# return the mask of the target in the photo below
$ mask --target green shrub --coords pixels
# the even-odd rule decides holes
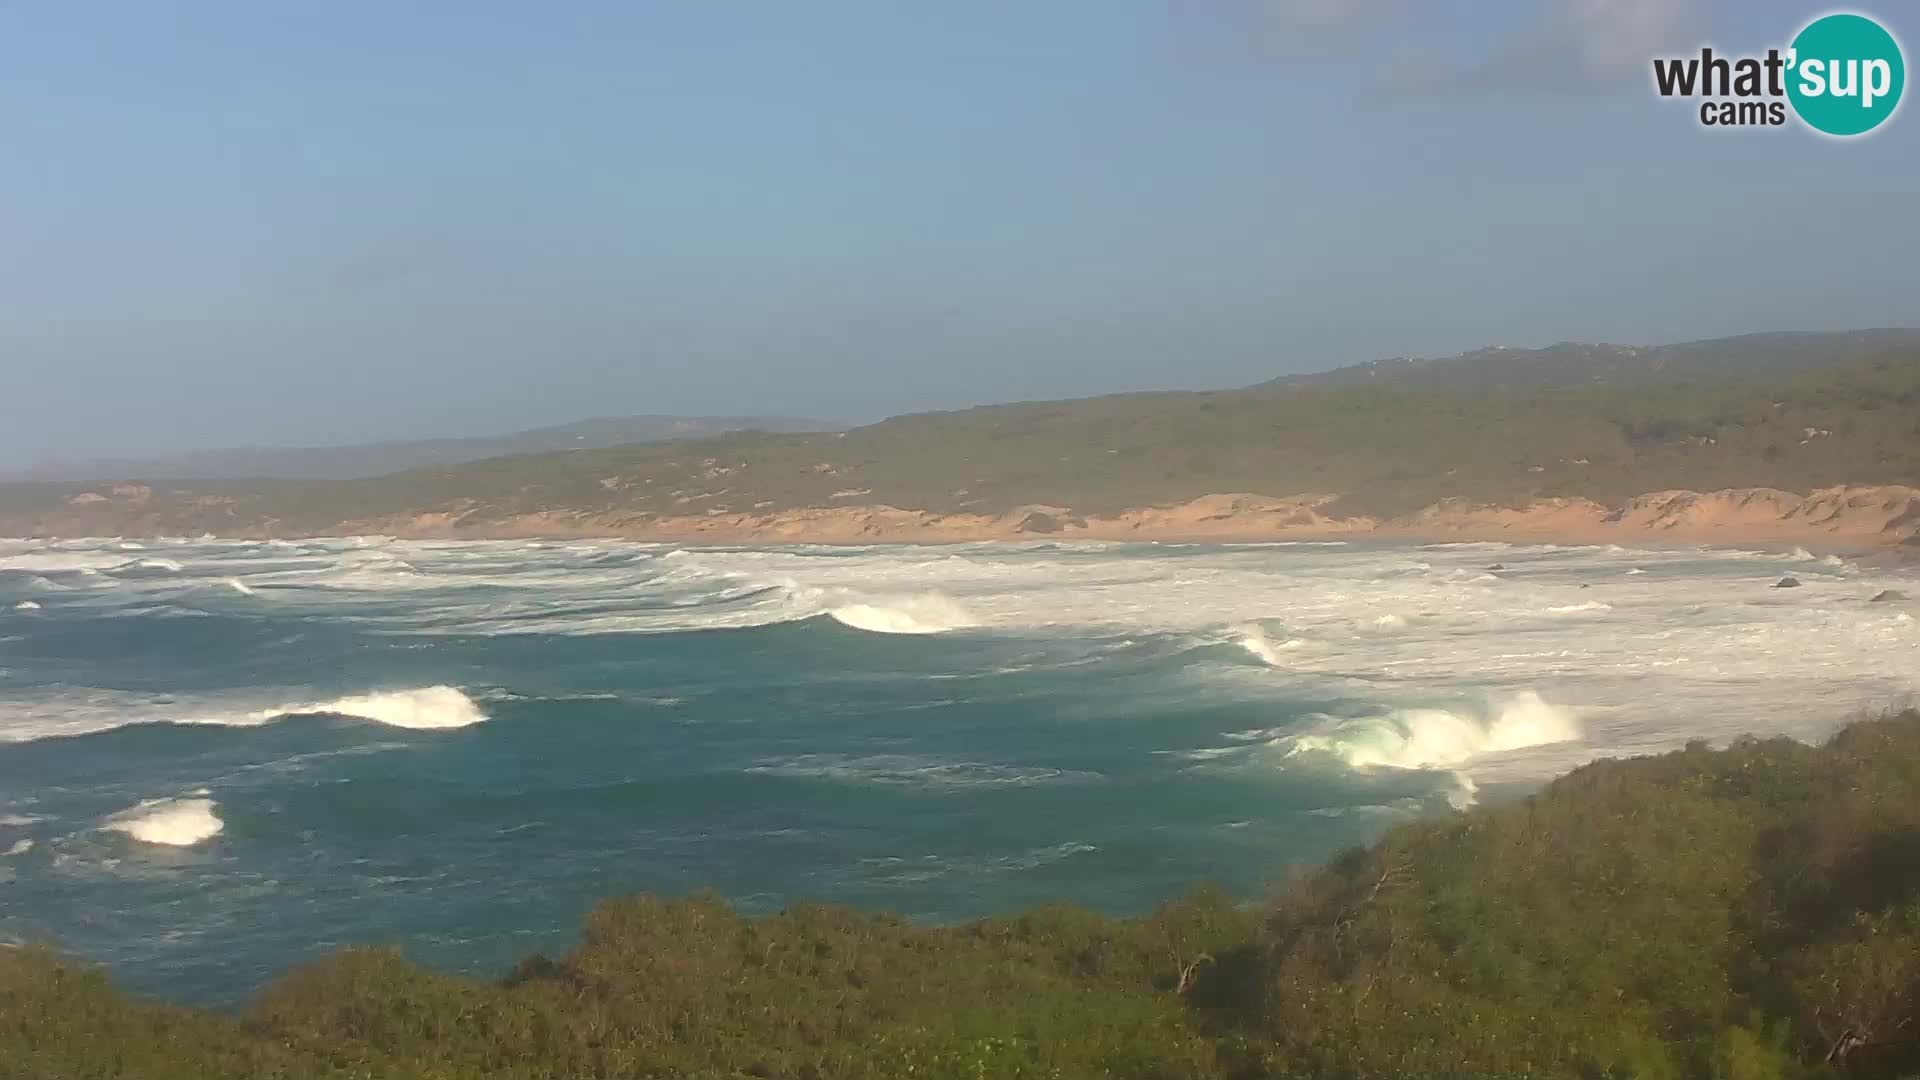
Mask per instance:
[[[428,973],[390,949],[348,949],[277,980],[237,1017],[136,1001],[114,992],[103,975],[38,948],[0,948],[0,1075],[32,1077],[661,1077],[930,1078],[1504,1076],[1727,1078],[1920,1075],[1920,712],[1854,725],[1819,749],[1777,739],[1585,766],[1526,799],[1393,829],[1373,847],[1345,852],[1256,910],[1204,888],[1137,919],[1115,919],[1061,905],[944,928],[816,904],[749,919],[714,895],[617,897],[589,913],[578,946],[560,958],[530,957],[497,984]]]

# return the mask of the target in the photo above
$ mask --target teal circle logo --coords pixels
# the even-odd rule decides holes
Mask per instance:
[[[1873,130],[1891,116],[1898,106],[1904,86],[1904,59],[1897,40],[1875,20],[1857,14],[1837,13],[1818,18],[1800,31],[1791,44],[1786,92],[1793,108],[1802,121],[1826,135],[1844,137],[1860,135]]]

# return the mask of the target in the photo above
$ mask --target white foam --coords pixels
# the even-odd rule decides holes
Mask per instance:
[[[471,699],[456,687],[438,685],[422,688],[344,697],[322,702],[282,706],[257,712],[253,716],[258,723],[288,715],[329,714],[364,719],[396,727],[412,729],[448,729],[466,727],[488,719]]]
[[[1390,613],[1379,617],[1374,620],[1374,625],[1381,628],[1388,629],[1404,628],[1408,623],[1402,616]]]
[[[1275,667],[1283,666],[1284,658],[1282,653],[1300,648],[1304,643],[1298,639],[1288,639],[1278,643],[1273,642],[1262,627],[1256,623],[1241,628],[1236,632],[1235,640],[1238,645],[1267,665]]]
[[[830,608],[827,614],[841,624],[869,632],[893,634],[934,634],[976,625],[972,616],[952,601],[935,593],[921,596],[896,598],[885,603],[853,603]]]
[[[223,821],[215,814],[216,802],[198,791],[194,797],[148,800],[117,814],[103,823],[102,828],[124,833],[139,842],[172,846],[189,846],[209,839],[223,830]]]
[[[29,838],[23,838],[12,844],[3,855],[10,857],[23,855],[29,853],[35,845],[33,840]]]
[[[295,715],[332,714],[414,729],[454,729],[487,719],[475,702],[457,688],[443,685],[287,703],[281,692],[249,690],[196,699],[178,700],[165,695],[79,687],[55,687],[0,695],[0,743],[91,734],[139,724],[168,723],[250,728]]]
[[[33,611],[40,610],[42,606],[38,602],[30,600],[24,600],[14,604],[14,609],[18,611]]]
[[[1607,612],[1613,610],[1611,605],[1600,601],[1588,601],[1582,603],[1549,607],[1547,611],[1554,614],[1567,614],[1587,612]]]
[[[47,550],[18,552],[0,556],[0,568],[49,572],[77,572],[83,574],[97,574],[100,570],[125,565],[125,558],[116,553],[99,551],[81,552],[53,549]]]
[[[1445,797],[1449,805],[1458,812],[1470,809],[1478,803],[1479,787],[1472,777],[1463,772],[1453,772],[1452,777],[1454,784]]]
[[[256,595],[255,590],[237,578],[227,578],[224,583],[234,591],[242,595],[248,596],[252,596]]]
[[[1549,704],[1532,691],[1523,691],[1491,710],[1487,719],[1445,709],[1421,708],[1395,710],[1383,716],[1336,722],[1326,733],[1295,737],[1288,753],[1329,753],[1353,768],[1386,767],[1401,769],[1454,768],[1486,755],[1575,740],[1581,737],[1580,725],[1569,710]]]
[[[135,568],[176,573],[180,572],[183,568],[182,564],[172,559],[160,558],[152,558],[148,559],[142,559],[133,564]]]
[[[672,633],[848,616],[876,632],[974,626],[982,636],[1045,642],[1046,667],[1131,663],[1135,650],[1109,651],[1109,642],[1240,644],[1235,629],[1257,622],[1310,643],[1284,652],[1285,678],[1253,662],[1234,664],[1203,648],[1171,665],[1169,694],[1243,700],[1248,717],[1289,715],[1300,700],[1374,703],[1374,714],[1432,705],[1435,696],[1540,690],[1553,700],[1579,701],[1586,740],[1472,762],[1478,781],[1536,782],[1599,754],[1658,752],[1700,737],[1722,742],[1744,732],[1819,739],[1850,718],[1920,694],[1914,624],[1896,610],[1801,592],[1791,606],[1760,590],[1777,578],[1781,553],[1539,546],[1404,549],[1055,544],[1051,551],[1004,545],[700,548],[663,559],[670,548],[607,540],[583,551],[511,541],[359,541],[319,537],[289,549],[266,544],[183,544],[165,550],[214,587],[233,574],[295,619],[363,628],[393,640],[403,635]],[[59,685],[24,667],[0,686],[0,743],[156,721],[257,724],[283,714],[286,702],[323,702],[333,691],[240,687],[187,697]],[[43,602],[50,609],[107,619],[131,604],[151,606],[135,570],[116,588],[112,576],[82,577],[93,566],[127,566],[110,539],[0,541],[0,566],[88,587],[78,604]],[[1884,588],[1920,593],[1920,574],[1910,567],[1863,560],[1838,569],[1809,563],[1794,568],[1808,582],[1845,573],[1860,598]],[[1496,557],[1523,571],[1480,586],[1468,584]],[[965,618],[944,618],[911,602],[926,595],[946,598]],[[1546,613],[1588,598],[1611,602],[1612,613]],[[1032,665],[988,656],[983,673]],[[102,684],[124,675],[103,667]]]

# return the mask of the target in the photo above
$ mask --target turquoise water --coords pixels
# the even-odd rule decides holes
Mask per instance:
[[[1759,728],[1810,737],[1920,686],[1920,637],[1907,608],[1863,602],[1882,587],[1912,588],[1911,572],[1793,554],[1456,545],[1436,548],[1124,546],[696,550],[632,544],[413,543],[361,538],[281,543],[3,542],[0,552],[0,937],[44,941],[107,964],[124,984],[187,1000],[231,1003],[295,962],[345,943],[393,942],[434,966],[495,974],[528,951],[565,949],[585,908],[610,893],[716,888],[750,911],[815,898],[946,921],[1060,899],[1132,913],[1207,879],[1251,896],[1289,871],[1402,820],[1518,793],[1598,753],[1637,752]],[[1797,591],[1765,588],[1786,571],[1807,583]]]

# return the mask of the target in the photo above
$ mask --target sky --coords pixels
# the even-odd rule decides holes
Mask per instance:
[[[1370,359],[1569,340],[1653,343],[1755,331],[1920,324],[1912,254],[1920,249],[1920,118],[1907,109],[1868,138],[1836,142],[1799,129],[1707,132],[1688,105],[1653,96],[1652,55],[1781,45],[1824,5],[1730,0],[1488,0],[1470,5],[1394,0],[814,0],[795,4],[724,0],[333,0],[319,5],[207,0],[160,4],[0,1],[0,462],[500,432],[605,414],[783,414],[859,423],[902,412],[1142,389],[1223,387]],[[1884,21],[1920,42],[1920,10],[1882,1]]]

